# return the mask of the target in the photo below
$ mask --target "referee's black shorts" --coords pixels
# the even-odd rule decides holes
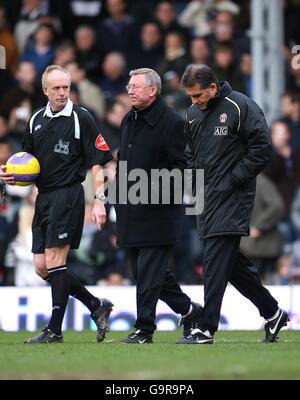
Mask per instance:
[[[81,184],[78,183],[71,186],[59,188],[52,191],[39,193],[36,200],[35,211],[32,226],[33,239],[32,248],[32,252],[36,254],[44,253],[46,248],[58,247],[68,245],[72,248],[78,248],[81,240],[84,219],[85,207],[84,191]]]

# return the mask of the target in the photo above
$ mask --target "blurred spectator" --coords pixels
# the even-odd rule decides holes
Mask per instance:
[[[7,59],[5,62],[1,56],[0,65],[0,104],[2,98],[10,88],[13,83],[13,78],[12,76],[15,71],[12,73],[10,69],[4,69],[6,62],[7,61],[7,66],[10,68],[14,62],[11,60],[15,57],[11,55],[14,54],[13,45],[8,43],[10,42],[9,36],[7,36],[6,22],[4,18],[3,8],[0,5],[0,45],[4,45],[7,55]],[[0,105],[0,113],[2,114],[3,112]],[[14,67],[11,68],[14,70]],[[8,47],[6,47],[9,46],[9,50]]]
[[[171,31],[166,34],[165,39],[165,54],[164,58],[158,67],[157,71],[161,76],[167,72],[172,71],[176,73],[181,77],[187,65],[190,61],[189,57],[186,50],[186,45],[184,37],[180,32],[176,31]]]
[[[112,274],[117,274],[119,279],[117,281],[119,285],[125,277],[127,272],[126,269],[127,265],[124,250],[117,249],[116,244],[116,237],[114,224],[110,222],[109,217],[101,232],[97,232],[95,225],[92,220],[92,205],[86,202],[85,215],[85,219],[82,238],[79,249],[70,251],[68,259],[71,271],[84,283],[93,285],[104,279],[105,281]],[[116,280],[116,275],[111,278]]]
[[[299,239],[300,237],[300,186],[298,186],[291,208],[291,219],[293,226],[294,227],[296,231],[297,239]]]
[[[282,198],[273,182],[263,174],[259,174],[257,178],[256,196],[252,215],[250,223],[250,236],[242,238],[240,246],[241,250],[256,266],[264,283],[267,284],[273,284],[273,278],[276,268],[276,262],[282,251],[280,235],[278,229],[278,224],[284,212],[284,204]]]
[[[178,19],[179,23],[183,26],[190,29],[193,36],[197,36],[201,37],[210,34],[210,26],[207,21],[207,15],[208,11],[212,8],[214,1],[212,0],[191,0],[185,7],[183,11],[179,14]]]
[[[161,32],[158,23],[150,21],[143,24],[140,33],[140,42],[138,47],[135,51],[133,48],[128,55],[128,69],[135,69],[140,68],[146,66],[149,68],[156,69],[160,62],[163,57],[164,51]]]
[[[74,36],[74,32],[80,25],[84,25],[89,26],[95,28],[102,17],[103,13],[103,0],[69,0],[65,1],[57,0],[55,7],[52,8],[55,14],[60,16],[62,20],[64,28],[64,32],[66,36],[70,39]],[[53,0],[51,0],[52,4]]]
[[[207,43],[205,39],[198,37],[196,37],[191,40],[190,47],[190,52],[191,62],[197,64],[209,64],[210,62],[210,51],[208,47]]]
[[[18,105],[18,106],[12,109],[9,118],[9,132],[10,136],[14,138],[18,143],[20,152],[26,126],[32,112],[32,108],[31,103],[28,97],[22,100]]]
[[[5,11],[5,16],[7,23],[9,27],[13,32],[14,28],[14,27],[19,18],[22,0],[3,0],[5,1],[1,1],[1,7],[3,7]]]
[[[8,224],[6,216],[6,205],[3,201],[3,196],[2,192],[3,188],[2,184],[0,184],[0,286],[4,283],[6,270],[5,269],[5,256],[9,240],[8,239]]]
[[[57,32],[61,32],[61,25],[60,20],[49,15],[49,9],[47,3],[41,0],[22,0],[22,6],[18,20],[15,26],[14,33],[18,48],[20,53],[24,52],[31,36],[35,32],[37,28],[40,24],[48,24],[52,26]]]
[[[25,99],[30,99],[31,107],[33,110],[45,104],[46,100],[41,90],[38,86],[36,82],[36,72],[35,67],[33,63],[29,61],[20,61],[15,76],[17,83],[10,88],[2,98],[0,102],[0,111],[4,116],[8,117],[13,109],[19,106],[21,102]]]
[[[213,68],[217,76],[220,81],[228,81],[234,91],[235,90],[245,93],[245,89],[244,84],[240,70],[236,66],[234,59],[234,48],[232,42],[216,42],[214,46],[213,51],[214,57]]]
[[[69,0],[70,7],[73,15],[75,17],[79,19],[77,20],[82,22],[85,18],[88,23],[93,25],[99,18],[102,9],[102,5],[103,1],[99,0],[79,0]]]
[[[97,284],[104,284],[103,280],[112,284],[122,285],[128,274],[127,267],[127,257],[125,249],[119,248],[117,247],[116,232],[116,228],[115,223],[111,222],[109,217],[107,222],[102,229],[101,233],[97,232],[94,237],[92,248],[97,261],[97,274],[96,276]],[[128,283],[128,279],[124,282]]]
[[[78,107],[82,107],[82,105],[80,99],[80,95],[79,90],[76,84],[75,83],[71,83],[70,88],[70,100]],[[95,121],[97,120],[97,116],[94,111],[86,106],[85,109],[90,112],[95,120]]]
[[[16,70],[18,58],[18,51],[15,39],[13,35],[9,29],[7,25],[5,17],[4,10],[0,4],[0,44],[5,47],[6,57],[6,68],[11,72],[9,73],[14,74]]]
[[[239,4],[238,6],[236,3],[236,2],[229,0],[214,0],[214,6],[213,6],[218,12],[225,11],[229,12],[230,13],[234,16],[236,16],[239,14],[240,10]]]
[[[88,79],[87,78],[85,69],[79,66],[77,62],[73,61],[65,65],[65,68],[70,72],[72,81],[77,87],[78,89],[79,102],[81,106],[88,108],[94,112],[98,118],[102,118],[105,112],[105,108],[104,97],[99,87]]]
[[[54,34],[51,25],[43,24],[39,25],[34,33],[33,39],[25,52],[21,53],[20,57],[20,61],[30,61],[34,64],[36,71],[37,75],[40,76],[48,65],[52,63],[54,56],[54,47],[53,43],[54,39]]]
[[[99,70],[102,60],[102,56],[96,46],[96,34],[94,29],[88,26],[81,25],[77,29],[75,33],[75,39],[76,59],[79,63],[80,67],[84,69],[88,78],[96,82],[99,78]]]
[[[85,206],[85,215],[83,231],[81,240],[79,248],[75,250],[70,250],[68,257],[68,264],[71,272],[77,276],[83,284],[92,285],[96,284],[96,277],[98,276],[98,272],[96,270],[96,260],[92,252],[92,244],[94,236],[97,231],[96,227],[92,219],[92,203],[87,202]]]
[[[121,104],[127,112],[131,109],[131,105],[129,97],[127,93],[124,92],[119,94],[115,97],[115,100]]]
[[[247,96],[251,98],[252,96],[253,86],[252,88],[253,83],[252,76],[252,63],[251,54],[249,53],[244,53],[241,55],[239,67],[243,85],[244,87],[244,92]]]
[[[0,138],[7,136],[8,130],[8,122],[7,118],[4,117],[6,116],[0,115]]]
[[[300,14],[299,1],[298,4],[293,0],[284,0],[283,2],[284,12],[283,17],[284,15],[284,25],[283,23],[284,31],[285,43],[289,49],[294,45],[300,43],[300,32],[299,28]]]
[[[191,228],[189,224],[189,220],[186,215],[183,215],[180,240],[175,244],[172,250],[171,267],[173,267],[174,273],[177,281],[181,284],[187,284],[191,273],[193,272],[192,268],[193,264],[191,248]]]
[[[300,284],[300,239],[291,245],[289,251],[283,254],[278,263],[276,276],[277,284]]]
[[[119,129],[123,118],[128,111],[127,107],[119,101],[115,101],[114,103],[109,106],[105,114],[104,120],[100,121],[98,125],[101,132],[105,135],[105,139],[108,144],[111,151],[115,150],[119,147],[120,141]]]
[[[177,15],[174,3],[168,0],[163,0],[158,2],[154,12],[154,18],[158,22],[164,39],[168,33],[176,31],[176,32],[180,32],[183,36],[186,42],[188,42],[190,35],[188,30],[182,26],[177,22]]]
[[[295,233],[291,221],[291,206],[296,190],[296,189],[300,182],[300,149],[292,149],[290,142],[290,133],[287,124],[276,120],[271,127],[271,135],[273,147],[273,154],[271,159],[264,171],[267,176],[274,182],[285,203],[285,210],[282,219],[279,224],[279,227],[283,242],[283,244],[288,244],[295,240]]]
[[[7,213],[7,204],[5,198],[4,186],[0,181],[0,285],[3,284],[6,278],[5,261],[5,256],[8,244],[9,244],[9,223]],[[0,165],[5,165],[7,160],[12,155],[10,143],[6,137],[0,137]]]
[[[19,140],[13,136],[9,130],[9,127],[8,120],[5,116],[1,115],[0,116],[0,139],[4,139],[8,141],[11,151],[11,153],[15,153],[21,150],[21,144]]]
[[[43,286],[47,283],[39,277],[35,272],[31,250],[32,242],[32,235],[31,228],[34,212],[34,206],[37,193],[37,188],[33,186],[28,196],[23,200],[19,210],[18,233],[15,239],[11,242],[7,251],[6,260],[6,267],[14,270],[14,284],[17,286]]]
[[[8,159],[12,154],[12,151],[11,146],[9,140],[5,137],[0,137],[0,165],[5,165]]]
[[[159,0],[145,0],[141,1],[131,0],[127,0],[128,8],[130,12],[130,14],[134,17],[135,23],[139,26],[140,26],[147,21],[152,20],[153,18],[153,12],[154,8],[158,1]]]
[[[288,66],[289,71],[286,80],[286,86],[287,90],[296,92],[300,92],[300,70],[299,53],[294,54],[293,52],[293,54],[289,61]]]
[[[105,98],[106,104],[113,102],[116,95],[125,91],[125,87],[128,80],[126,72],[126,61],[124,56],[119,52],[109,52],[105,57],[103,62],[102,67],[103,74],[99,82],[100,87],[103,93]]]
[[[281,106],[282,116],[281,120],[287,124],[291,133],[291,137],[290,141],[292,148],[300,148],[300,93],[292,92],[286,92],[282,97],[281,102]]]
[[[27,122],[32,111],[32,101],[38,101],[42,96],[41,91],[39,97],[35,91],[35,70],[34,66],[31,62],[25,61],[19,64],[16,76],[18,80],[18,84],[12,87],[3,98],[0,104],[0,111],[3,116],[8,119],[9,135],[12,144],[14,144],[14,149],[21,150],[21,146],[23,141],[23,137]]]
[[[64,40],[63,42],[55,46],[53,64],[56,65],[63,67],[68,63],[75,60],[75,47],[72,42],[68,40]]]
[[[174,108],[184,119],[186,115],[186,111],[191,104],[190,98],[186,94],[182,87],[179,74],[174,71],[167,71],[163,76],[163,82],[164,82],[162,94],[166,101],[169,106]]]
[[[231,42],[233,43],[235,61],[239,61],[241,54],[250,52],[250,41],[243,32],[238,32],[235,28],[234,18],[231,12],[225,11],[221,11],[217,13],[213,26],[213,32],[205,37],[208,43],[210,49],[211,51],[216,43]]]
[[[113,51],[121,52],[126,56],[133,48],[137,48],[138,44],[138,30],[134,18],[127,11],[127,4],[126,0],[107,0],[106,4],[106,8],[109,16],[100,23],[97,29],[97,34],[98,44],[100,52],[106,54]]]
[[[187,271],[185,279],[186,284],[196,284],[203,285],[204,279],[203,258],[204,250],[204,246],[203,239],[199,237],[196,226],[196,221],[190,217],[184,217],[188,220],[189,228],[189,258],[191,259],[192,265],[191,271]]]
[[[38,18],[48,14],[48,10],[43,7],[40,0],[22,0],[22,6],[18,20],[15,27],[14,35],[16,39],[19,51],[21,52],[25,51],[26,46],[29,38],[36,30],[39,24]]]
[[[3,70],[3,68],[0,72],[0,113],[3,114],[4,112],[4,111],[1,106],[2,100],[3,98],[14,83],[14,81],[12,75],[7,71],[9,70]]]
[[[75,83],[71,83],[70,88],[70,99],[76,106],[80,107],[81,105],[79,97],[79,91],[77,85]]]

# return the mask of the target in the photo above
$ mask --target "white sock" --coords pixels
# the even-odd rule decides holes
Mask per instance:
[[[213,336],[211,334],[207,329],[206,331],[202,331],[198,328],[194,329],[193,329],[191,333],[193,335],[199,333],[201,333],[209,338]]]
[[[182,315],[182,317],[186,317],[192,312],[193,308],[193,306],[191,302],[190,307],[188,313],[186,315]]]
[[[271,321],[278,317],[279,314],[281,310],[280,309],[279,307],[277,311],[270,319],[267,319],[267,321]]]

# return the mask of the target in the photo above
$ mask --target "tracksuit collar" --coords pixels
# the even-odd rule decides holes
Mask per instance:
[[[207,108],[203,111],[209,110],[213,107],[221,100],[227,96],[232,92],[232,89],[230,85],[227,81],[220,81],[219,84],[219,88],[215,96],[207,102]]]

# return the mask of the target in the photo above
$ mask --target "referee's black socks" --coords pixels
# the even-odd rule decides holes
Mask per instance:
[[[77,299],[85,305],[90,311],[92,314],[100,305],[100,300],[89,292],[79,280],[68,272],[67,273],[67,274],[69,282],[69,294],[73,297]],[[48,274],[45,278],[43,278],[46,282],[50,283],[50,279]]]
[[[66,265],[64,265],[48,269],[48,275],[51,286],[52,296],[52,313],[50,321],[48,327],[51,331],[57,335],[61,335],[61,329],[66,307],[67,305],[69,294],[69,290],[70,285],[68,277],[67,269]]]
[[[70,295],[82,302],[90,311],[92,314],[100,305],[100,300],[96,297],[91,294],[78,279],[69,273],[67,273],[69,281],[70,286],[69,291]]]

